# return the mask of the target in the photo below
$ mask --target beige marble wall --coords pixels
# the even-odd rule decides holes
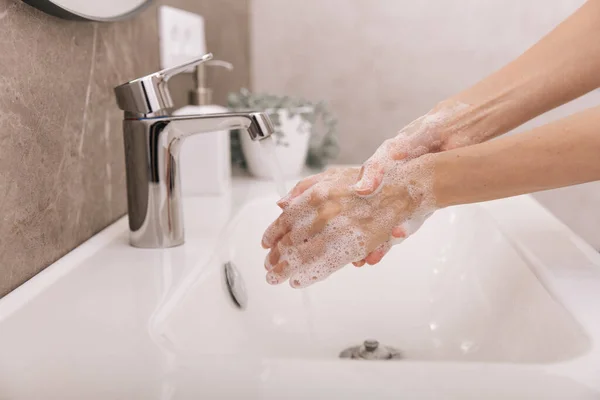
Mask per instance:
[[[254,89],[296,95],[329,102],[340,121],[341,151],[339,163],[359,163],[369,156],[380,143],[410,121],[426,112],[439,101],[472,84],[516,57],[582,4],[585,0],[445,0],[252,0],[252,80]],[[600,250],[600,183],[541,194],[538,199]],[[542,116],[521,129],[541,124],[583,108],[600,103],[600,90],[567,106]]]
[[[131,20],[106,24],[64,21],[44,14],[18,0],[0,0],[0,297],[16,287],[126,212],[125,178],[121,129],[121,113],[115,105],[112,89],[115,85],[159,69],[156,14],[158,5],[168,4],[202,14],[206,19],[208,48],[219,57],[233,62],[237,70],[227,76],[217,73],[215,77],[216,100],[223,101],[227,92],[249,84],[248,0],[171,0],[155,1],[154,5]],[[174,82],[177,103],[181,105],[185,98],[184,88],[191,83],[190,77],[183,77]]]

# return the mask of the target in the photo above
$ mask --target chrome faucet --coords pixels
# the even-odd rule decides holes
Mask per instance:
[[[168,111],[174,107],[167,84],[168,80],[173,76],[212,58],[212,54],[207,54],[200,58],[179,66],[154,73],[118,86],[114,90],[119,108],[124,111],[123,131],[124,135],[130,239],[131,246],[146,248],[166,248],[184,244],[184,228],[179,167],[179,154],[185,138],[195,134],[225,130],[240,129],[246,130],[253,140],[261,140],[273,134],[273,126],[267,114],[258,112],[214,114],[210,115],[170,116]]]

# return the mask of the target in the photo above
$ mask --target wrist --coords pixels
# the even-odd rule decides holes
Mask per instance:
[[[438,151],[445,151],[481,143],[506,132],[503,128],[503,124],[498,121],[503,115],[500,108],[494,106],[493,102],[486,102],[478,104],[469,104],[453,99],[448,99],[438,104],[432,111],[438,113],[445,113],[447,116],[443,121],[439,128],[440,132],[440,145]]]
[[[432,174],[432,190],[435,207],[439,209],[451,206],[462,204],[461,187],[460,180],[456,179],[460,172],[458,169],[461,163],[460,156],[456,155],[454,151],[448,151],[428,155],[428,160]]]
[[[495,74],[460,93],[440,103],[440,107],[447,107],[457,103],[468,105],[454,114],[447,124],[447,136],[445,142],[445,149],[451,149],[481,143],[508,132],[556,105],[548,106],[543,100],[544,84],[531,77],[524,77],[518,78],[512,77],[508,79],[500,74]]]
[[[437,153],[428,153],[404,163],[398,163],[387,175],[382,192],[389,202],[396,205],[401,204],[404,209],[411,217],[415,217],[428,215],[439,208],[435,199],[434,186],[436,158]],[[397,203],[397,199],[404,199],[402,203]],[[385,190],[385,186],[389,186],[388,191]]]
[[[509,152],[497,152],[497,146],[489,146],[493,143],[488,143],[437,153],[431,155],[433,176],[432,183],[436,207],[440,208],[488,200],[493,198],[494,191],[493,184],[498,172],[502,173],[502,168],[497,167],[502,163],[498,156]]]

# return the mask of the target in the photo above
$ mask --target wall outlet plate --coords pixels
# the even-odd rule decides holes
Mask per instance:
[[[204,25],[204,20],[202,16],[183,10],[167,6],[161,6],[159,9],[159,26],[160,60],[162,69],[176,66],[206,54],[206,47]]]

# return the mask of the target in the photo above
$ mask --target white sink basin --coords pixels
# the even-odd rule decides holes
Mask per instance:
[[[264,251],[258,246],[263,230],[278,212],[268,184],[237,180],[232,201],[235,218],[228,224],[230,204],[222,198],[189,199],[186,204],[187,243],[179,248],[163,250],[134,249],[127,245],[126,220],[121,220],[0,301],[0,398],[18,399],[123,398],[164,399],[213,398],[275,399],[288,398],[545,398],[600,399],[600,319],[596,310],[600,301],[600,257],[528,196],[486,204],[458,207],[437,212],[415,236],[393,249],[379,266],[347,267],[327,280],[305,290],[295,290],[286,285],[272,287],[265,283]],[[371,338],[402,351],[402,361],[359,361],[338,359],[339,351]],[[232,261],[243,278],[248,297],[247,309],[236,308],[224,282],[223,263]]]
[[[371,267],[343,269],[327,280],[305,290],[292,290],[288,285],[265,287],[264,252],[256,243],[268,225],[279,214],[273,199],[255,201],[245,208],[227,236],[230,257],[215,263],[216,268],[189,292],[186,298],[162,323],[166,323],[164,333],[183,350],[206,354],[233,354],[278,357],[335,359],[341,350],[371,337],[400,349],[407,360],[464,361],[542,363],[563,361],[580,355],[590,349],[590,342],[579,325],[560,303],[555,301],[484,210],[476,205],[448,209],[435,214],[423,227],[421,232],[391,251],[381,264]],[[237,266],[246,283],[249,301],[244,313],[234,309],[228,292],[222,289],[222,270],[218,267],[228,260]],[[201,315],[196,321],[190,321],[189,315]]]

